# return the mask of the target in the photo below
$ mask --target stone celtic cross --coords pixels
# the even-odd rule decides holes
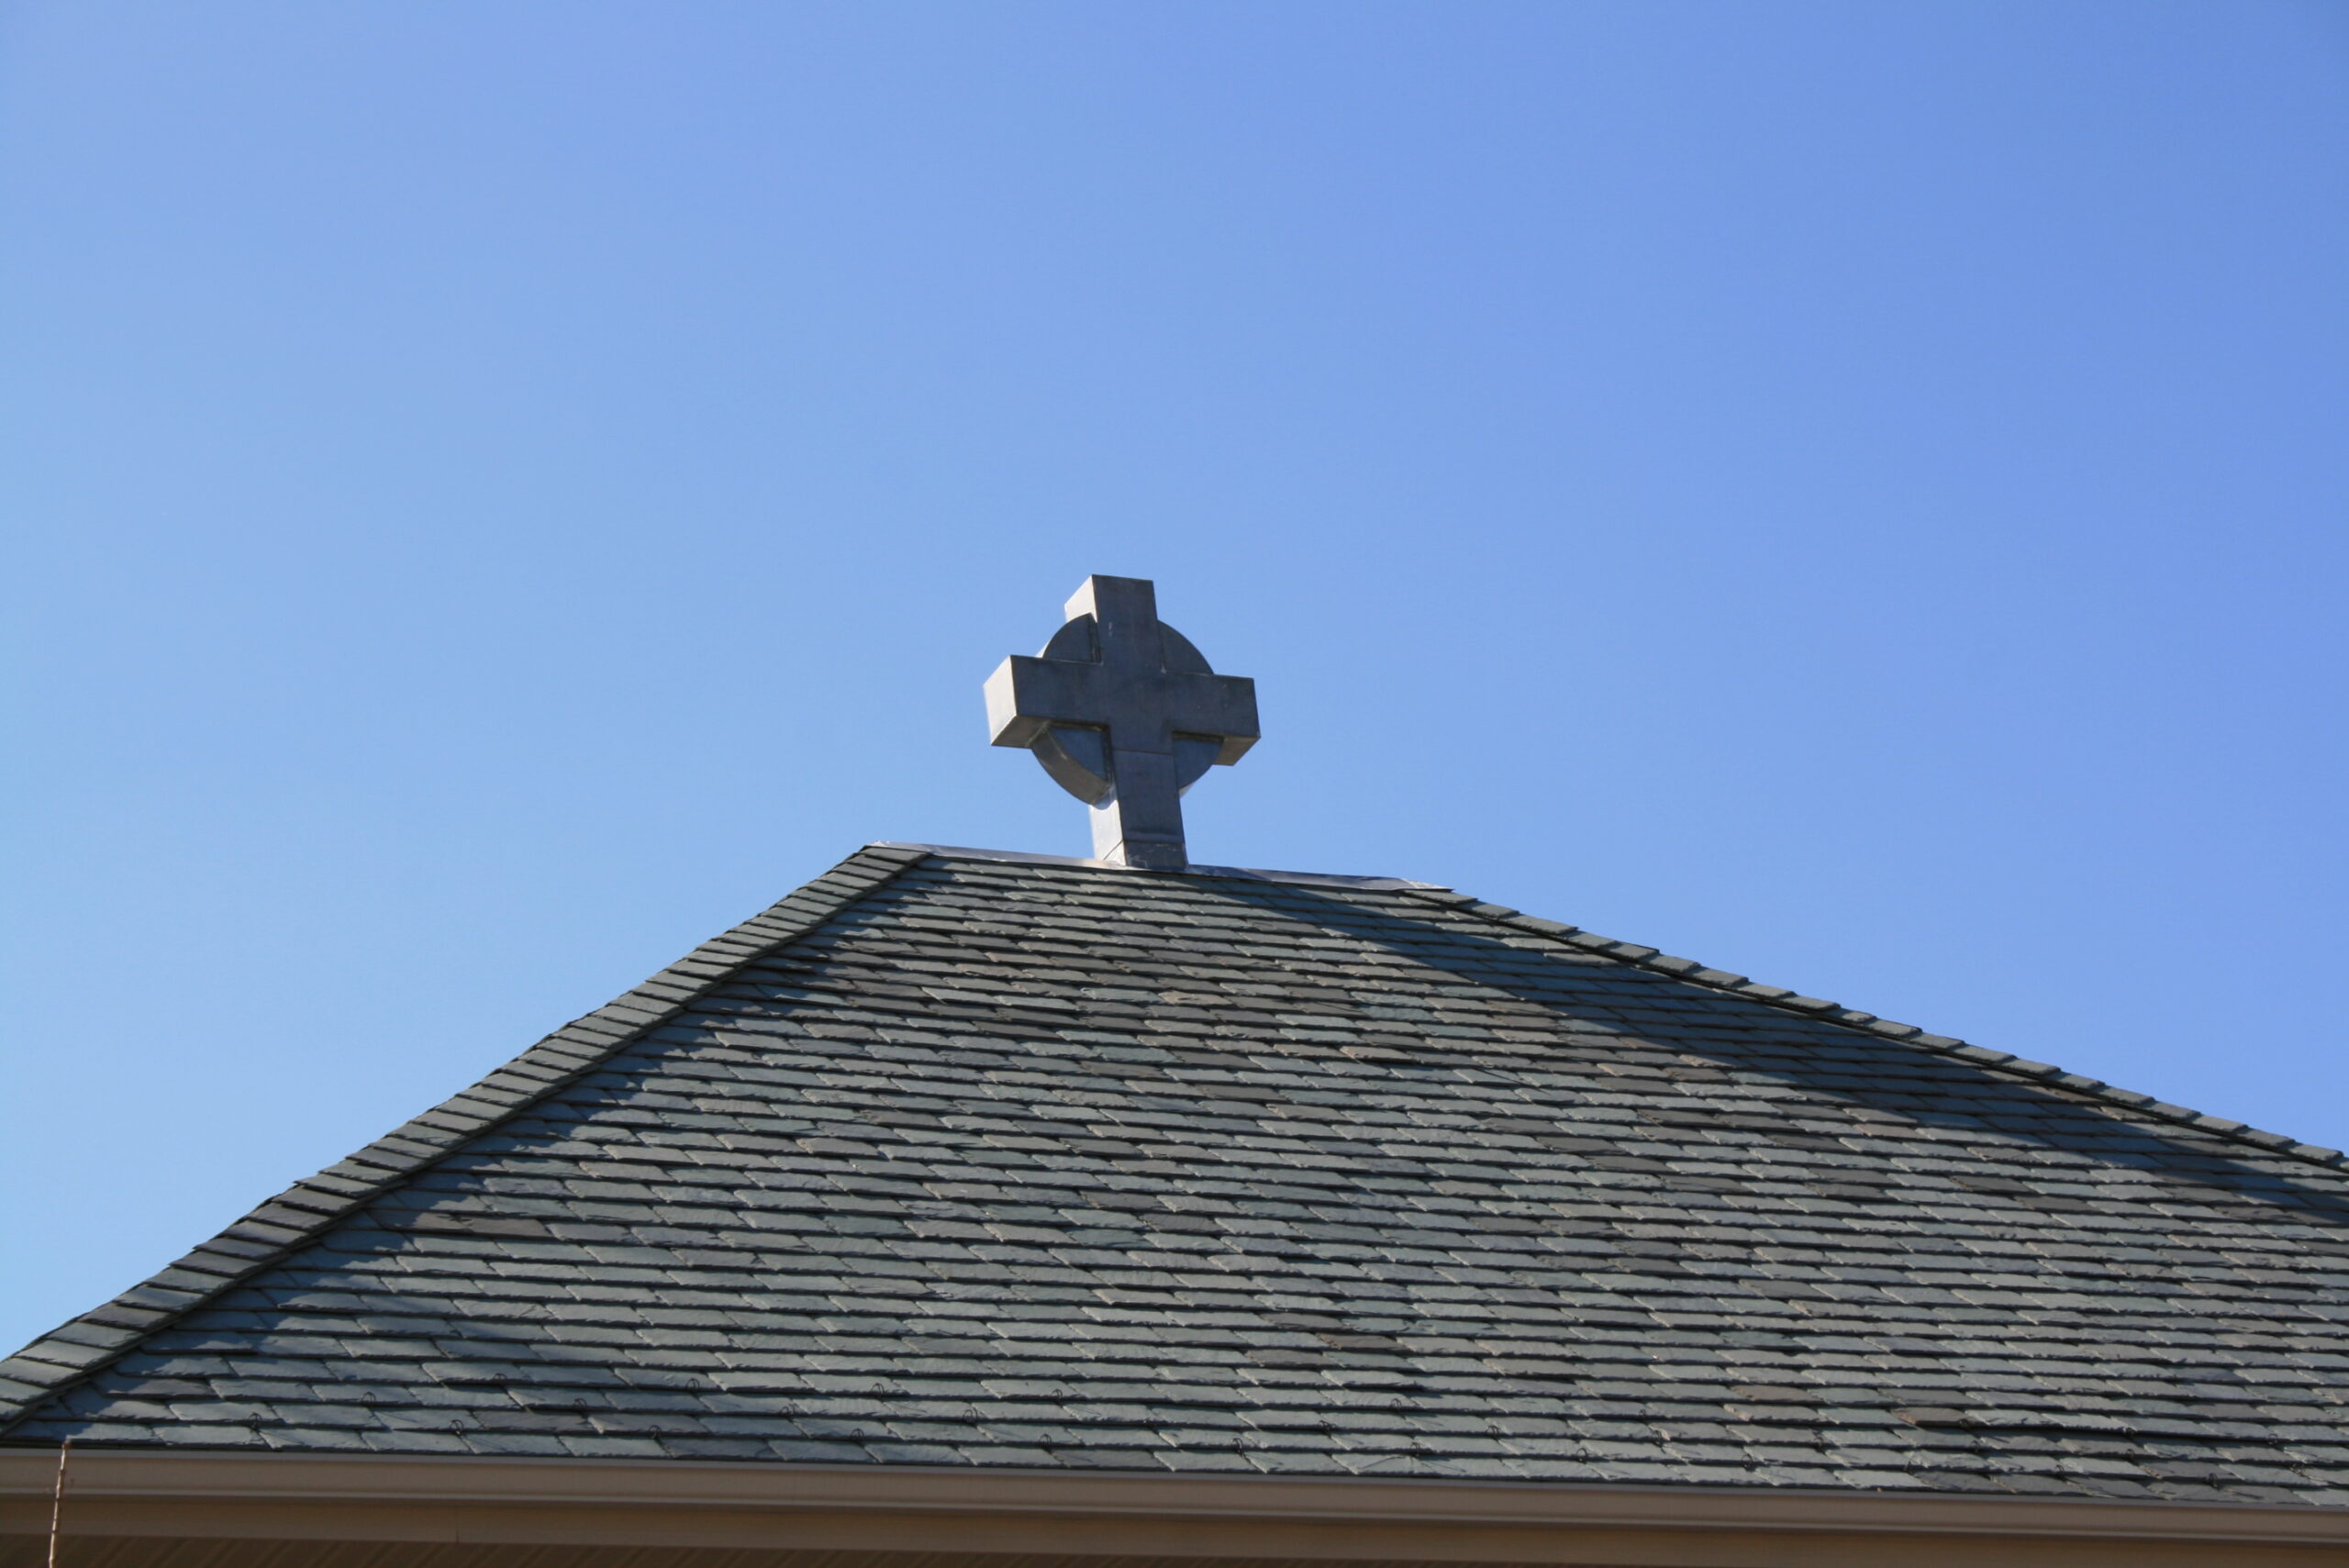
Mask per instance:
[[[1187,862],[1179,796],[1214,764],[1233,764],[1259,737],[1252,680],[1215,674],[1190,641],[1157,619],[1153,585],[1147,580],[1093,575],[1067,603],[1065,623],[1036,657],[1010,656],[985,684],[992,744],[1030,749],[1053,780],[1091,807],[1096,859],[1154,869],[1182,869]]]

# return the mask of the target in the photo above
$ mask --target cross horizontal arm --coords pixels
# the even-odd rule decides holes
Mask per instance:
[[[1103,669],[1096,663],[1015,655],[1006,659],[987,680],[985,690],[992,745],[1030,747],[1052,722],[1105,725],[1108,722]]]
[[[985,685],[992,745],[1029,747],[1054,722],[1122,728],[1141,720],[1168,744],[1175,732],[1211,738],[1222,743],[1219,762],[1234,762],[1259,736],[1253,683],[1249,677],[1153,672],[1138,679],[1094,662],[1014,655],[1004,660]]]
[[[1213,738],[1223,744],[1219,762],[1235,762],[1261,735],[1252,679],[1246,677],[1188,673],[1165,676],[1166,721],[1174,732]]]

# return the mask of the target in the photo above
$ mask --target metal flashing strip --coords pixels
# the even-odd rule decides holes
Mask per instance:
[[[985,1551],[1148,1556],[1163,1561],[1413,1562],[1711,1564],[1722,1568],[1898,1562],[2040,1568],[2040,1564],[2221,1565],[2338,1562],[2349,1543],[2349,1508],[1831,1489],[1580,1484],[622,1460],[76,1450],[63,1538],[480,1542],[939,1552],[956,1563]],[[42,1529],[53,1457],[49,1451],[0,1452],[0,1531],[21,1540]]]
[[[963,859],[1121,873],[1143,873],[1363,889],[1372,891],[1448,891],[1439,884],[1390,876],[1355,876],[1190,863],[1177,871],[1130,865],[1101,860],[945,845],[879,840],[868,848],[901,851],[918,851],[949,859]]]

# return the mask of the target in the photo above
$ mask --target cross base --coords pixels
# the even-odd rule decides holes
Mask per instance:
[[[1188,868],[1186,844],[1180,840],[1170,841],[1120,836],[1112,808],[1095,807],[1093,813],[1095,858],[1108,863],[1152,870],[1181,871]]]

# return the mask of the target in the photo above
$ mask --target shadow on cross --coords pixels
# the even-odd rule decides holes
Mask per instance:
[[[1997,1133],[2103,1163],[2142,1170],[2173,1190],[2187,1188],[2296,1207],[2309,1216],[2349,1227],[2349,1183],[2329,1187],[2316,1172],[2302,1181],[2215,1150],[2216,1138],[2173,1136],[2089,1101],[1925,1050],[1626,964],[1611,967],[1614,979],[1653,985],[1658,997],[1700,1001],[1716,1018],[1739,1017],[1772,1030],[1782,1042],[1789,1032],[1836,1047],[1842,1059],[1812,1072],[1788,1062],[1782,1046],[1765,1058],[1736,1044],[1691,1037],[1650,1043],[1791,1084],[1820,1099],[1863,1106],[1915,1125]],[[1535,986],[1508,972],[1542,955],[1535,951],[1440,923],[1385,914],[1294,884],[1247,884],[1220,878],[1197,885],[1232,901],[1306,920],[1570,1018],[1575,1005],[1560,994],[1588,971],[1561,960],[1559,984]],[[1882,1053],[1888,1082],[1876,1087],[1855,1076],[1849,1052]],[[1941,1111],[1917,1103],[1940,1092],[1970,1102],[1968,1110]],[[1935,1157],[1962,1157],[1962,1147],[1935,1143]],[[1619,1000],[1593,995],[1594,1012]],[[1613,1019],[1594,1018],[1608,1029],[1621,1030]]]

